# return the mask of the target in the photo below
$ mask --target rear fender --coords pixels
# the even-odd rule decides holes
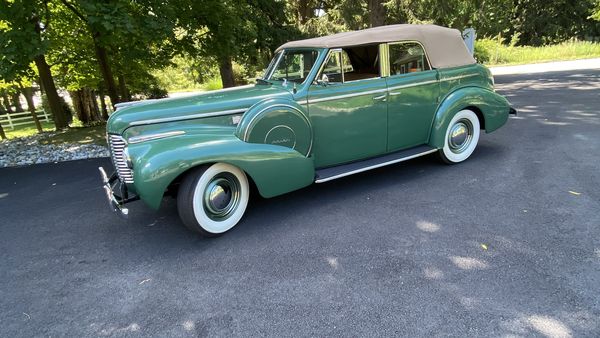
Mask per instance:
[[[475,107],[482,113],[486,132],[491,132],[499,128],[506,123],[510,109],[510,104],[504,97],[488,89],[480,87],[463,87],[453,92],[446,96],[438,107],[431,130],[429,145],[435,148],[442,148],[444,144],[445,133],[449,123],[456,113],[468,107]]]

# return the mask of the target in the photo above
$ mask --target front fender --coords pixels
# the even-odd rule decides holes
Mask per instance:
[[[449,123],[456,113],[463,109],[470,107],[475,107],[482,113],[486,132],[491,132],[499,128],[507,122],[510,109],[510,103],[502,96],[488,89],[480,87],[463,87],[453,92],[446,96],[438,107],[436,112],[431,130],[429,145],[435,148],[443,148],[445,133]]]
[[[292,149],[280,146],[267,144],[255,144],[243,142],[234,135],[235,127],[197,126],[190,129],[183,135],[130,145],[129,152],[132,159],[134,171],[134,188],[142,200],[151,207],[157,209],[168,186],[180,175],[190,169],[199,165],[220,162],[231,164],[245,171],[253,179],[262,197],[271,197],[304,187],[311,184],[314,180],[315,175],[313,161]]]
[[[258,103],[251,107],[243,116],[236,130],[236,136],[243,141],[251,143],[259,143],[279,145],[293,149],[306,156],[310,155],[313,137],[311,123],[303,107],[294,101],[283,98],[275,98],[266,100]]]

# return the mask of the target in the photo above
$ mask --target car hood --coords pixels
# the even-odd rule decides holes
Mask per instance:
[[[242,113],[257,102],[267,98],[286,96],[291,98],[291,94],[286,88],[275,85],[250,85],[219,90],[178,98],[171,98],[155,100],[148,100],[130,104],[123,107],[111,115],[107,123],[107,132],[114,134],[121,134],[128,128],[135,125],[144,125],[184,120],[197,119],[238,113]]]

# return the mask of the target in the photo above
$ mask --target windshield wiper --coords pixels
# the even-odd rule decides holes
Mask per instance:
[[[256,78],[256,83],[259,84],[272,85],[272,82],[266,80],[261,78]]]

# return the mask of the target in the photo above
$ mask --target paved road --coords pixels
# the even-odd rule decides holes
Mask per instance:
[[[185,230],[178,220],[174,201],[167,201],[160,212],[152,212],[140,204],[132,207],[132,218],[124,223],[107,211],[95,167],[109,164],[105,159],[0,170],[0,336],[245,336],[431,336],[600,336],[600,80],[598,70],[526,76],[498,77],[498,87],[520,109],[520,115],[498,132],[484,136],[476,153],[463,165],[445,166],[428,157],[311,187],[270,200],[254,199],[242,225],[222,238],[205,240]]]

